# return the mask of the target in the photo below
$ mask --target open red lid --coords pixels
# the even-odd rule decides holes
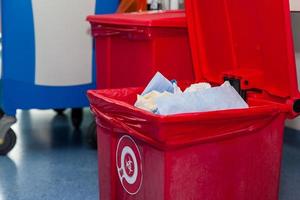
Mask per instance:
[[[101,15],[94,15],[88,16],[87,20],[91,22],[92,23],[107,24],[112,25],[131,25],[135,26],[158,27],[176,27],[180,28],[183,27],[187,27],[187,21],[186,23],[185,13],[182,9],[178,11],[150,11],[146,12],[124,13],[109,14]]]
[[[272,96],[292,100],[296,99],[299,95],[297,83],[295,58],[293,44],[290,16],[289,4],[288,0],[192,0],[186,0],[186,11],[193,57],[197,80],[205,80],[217,83],[222,83],[225,77],[231,77],[240,79],[242,89],[258,89],[266,92]]]

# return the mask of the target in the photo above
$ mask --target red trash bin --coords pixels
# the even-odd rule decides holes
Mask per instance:
[[[96,48],[97,80],[97,88],[113,88],[139,86],[145,85],[150,78],[158,71],[164,74],[171,79],[175,78],[183,80],[194,80],[194,75],[190,47],[188,43],[188,33],[186,20],[184,11],[160,11],[158,12],[149,12],[114,14],[89,16],[88,19],[92,25],[92,32],[95,39]]]
[[[114,89],[109,90],[90,91],[89,96],[92,110],[95,114],[97,120],[100,199],[107,199],[120,200],[124,199],[137,200],[184,200],[189,199],[204,200],[264,200],[277,199],[283,135],[283,129],[288,107],[274,103],[261,100],[252,99],[250,103],[251,109],[186,114],[163,117],[132,107],[137,95],[142,89]]]
[[[154,200],[185,200],[189,199],[202,200],[277,200],[278,196],[283,137],[284,122],[286,118],[300,115],[300,96],[298,91],[288,2],[284,0],[258,0],[248,1],[234,0],[228,1],[186,0],[189,28],[197,81],[207,81],[213,84],[220,84],[226,79],[236,86],[246,98],[250,108],[219,111],[161,116],[135,108],[136,95],[142,92],[142,88],[109,89],[88,92],[92,110],[97,117],[99,164],[100,199]]]

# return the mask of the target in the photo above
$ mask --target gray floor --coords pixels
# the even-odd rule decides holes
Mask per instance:
[[[29,112],[27,111],[18,112],[17,117],[19,121],[13,128],[16,132],[18,136],[18,142],[14,150],[10,153],[8,157],[0,157],[0,200],[68,200],[98,200],[97,165],[97,158],[96,151],[89,149],[84,141],[84,133],[92,119],[91,115],[87,109],[85,112],[85,118],[81,131],[74,131],[70,123],[69,112],[66,112],[66,116],[56,116],[52,110],[46,111],[40,111],[34,110]],[[300,132],[296,132],[287,128],[284,140],[284,148],[280,195],[280,200],[300,200]]]
[[[56,116],[52,110],[46,111],[27,111],[18,112],[17,117],[20,122],[12,128],[16,131],[18,138],[17,144],[9,156],[0,158],[0,200],[53,200],[98,200],[97,165],[97,152],[89,149],[83,142],[83,135],[92,119],[87,109],[86,111],[82,131],[74,131],[70,123],[70,114],[66,112],[67,116]]]
[[[294,130],[286,128],[285,131],[284,141],[283,154],[282,168],[281,173],[281,177],[280,198],[282,200],[299,200],[300,198],[300,132],[298,132]]]

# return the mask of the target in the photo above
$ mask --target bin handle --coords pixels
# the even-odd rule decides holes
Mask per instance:
[[[93,30],[92,33],[93,37],[108,37],[118,35],[121,33],[116,31],[102,30]]]
[[[134,33],[138,33],[142,34],[145,33],[145,30],[136,28],[130,28],[116,27],[112,27],[99,25],[94,27],[93,28],[93,36],[96,37],[100,36],[101,37],[105,37],[117,35],[123,33],[121,32]]]
[[[112,31],[125,32],[137,32],[141,33],[139,32],[144,32],[144,30],[135,28],[131,28],[115,27],[103,27],[103,26],[99,29],[114,30]]]
[[[138,139],[151,145],[157,148],[157,149],[166,150],[176,149],[201,143],[207,143],[207,142],[219,140],[232,137],[233,135],[235,136],[239,134],[248,134],[261,129],[263,128],[273,120],[277,115],[275,114],[271,116],[270,116],[268,120],[262,120],[263,122],[258,123],[254,126],[249,127],[244,129],[240,129],[235,131],[225,132],[221,134],[218,134],[214,136],[205,137],[194,139],[176,140],[165,142],[161,142],[150,137],[135,130],[129,126],[122,122],[105,114],[101,112],[97,109],[92,106],[91,107],[92,111],[97,114],[95,115],[99,117],[100,117],[108,123],[118,127],[125,130],[134,137],[138,138]]]

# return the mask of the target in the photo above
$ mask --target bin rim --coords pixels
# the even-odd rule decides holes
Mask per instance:
[[[120,134],[125,133],[146,143],[160,150],[173,150],[190,146],[202,143],[216,142],[220,140],[224,140],[243,135],[254,133],[265,127],[275,119],[280,116],[283,121],[288,113],[288,107],[271,102],[267,105],[258,106],[247,109],[237,109],[221,111],[217,111],[193,113],[165,116],[156,115],[152,113],[136,108],[132,105],[126,102],[108,97],[100,92],[106,93],[113,90],[105,90],[100,90],[88,91],[88,96],[90,100],[91,109],[96,116],[96,123],[101,127],[110,130],[111,134]],[[162,138],[159,137],[155,134],[164,134],[168,132],[170,127],[184,127],[192,125],[198,128],[200,123],[202,128],[209,124],[211,126],[211,122],[224,124],[230,119],[230,124],[221,129],[214,126],[214,134],[210,134],[211,128],[207,129],[208,132],[200,136],[189,131],[186,135],[183,130],[177,130],[182,133],[179,135],[168,134]],[[148,124],[148,129],[144,129],[144,123]],[[238,123],[238,126],[232,126],[234,121]],[[151,127],[149,130],[149,124]],[[118,91],[119,89],[114,90]]]
[[[289,107],[284,104],[275,103],[271,101],[251,98],[248,100],[254,100],[266,103],[264,105],[258,106],[254,106],[247,108],[237,109],[223,110],[200,112],[186,113],[170,115],[163,115],[155,114],[151,112],[138,108],[131,104],[123,101],[111,98],[104,94],[108,93],[106,92],[124,90],[122,89],[102,89],[100,90],[89,90],[87,93],[91,105],[97,105],[95,98],[100,99],[104,101],[109,104],[113,104],[130,110],[130,112],[135,113],[140,116],[145,116],[155,121],[162,123],[176,123],[180,121],[184,122],[188,121],[192,118],[196,120],[205,120],[220,119],[226,117],[230,117],[234,116],[239,115],[239,117],[244,117],[255,116],[273,113],[277,113],[279,112],[289,114]],[[141,87],[130,88],[137,91],[142,91]]]
[[[186,28],[187,24],[184,10],[180,10],[174,11],[168,10],[166,11],[149,11],[129,13],[117,13],[113,14],[95,15],[90,15],[85,19],[93,24],[112,25],[132,26],[153,27],[159,27],[182,28]]]

